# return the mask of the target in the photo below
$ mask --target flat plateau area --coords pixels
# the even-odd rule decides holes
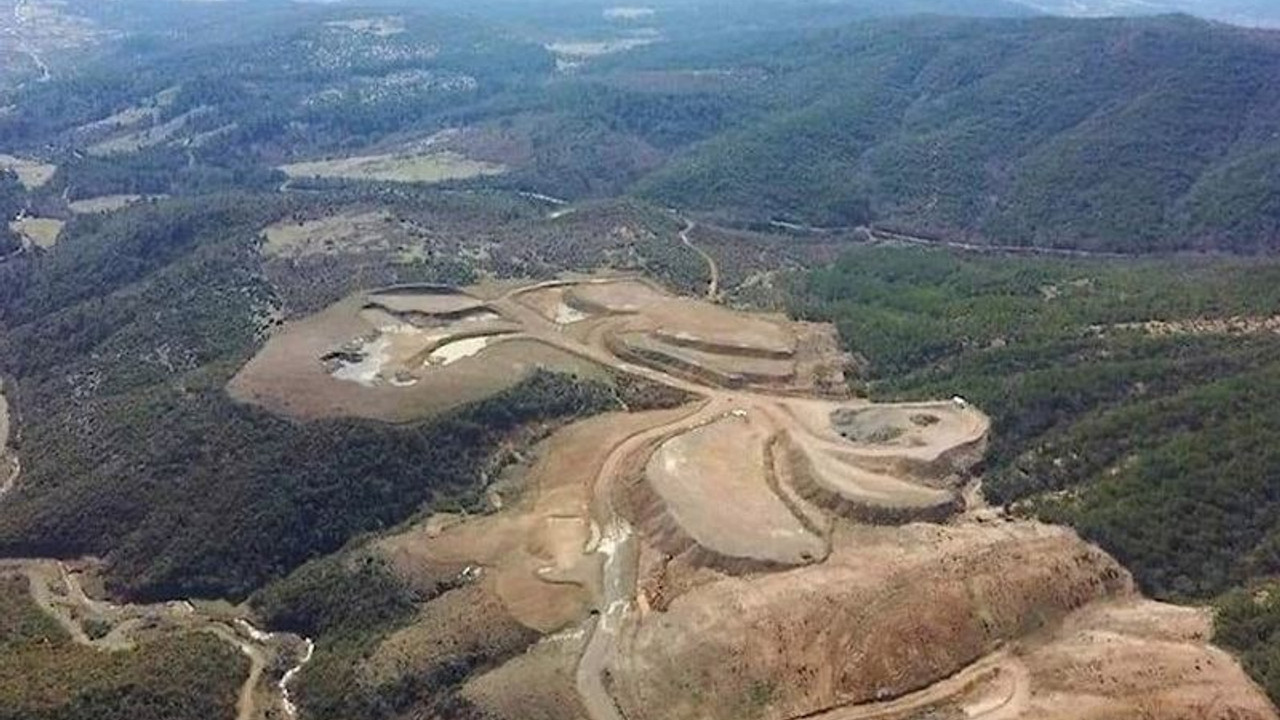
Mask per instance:
[[[471,159],[457,152],[441,150],[422,153],[389,153],[300,162],[284,165],[279,168],[292,178],[326,178],[413,183],[434,183],[505,173],[506,169],[504,165]]]

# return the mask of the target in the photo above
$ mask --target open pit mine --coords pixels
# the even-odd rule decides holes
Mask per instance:
[[[595,277],[527,285],[461,289],[415,286],[366,292],[283,328],[230,384],[234,397],[295,418],[354,416],[393,422],[413,421],[497,393],[539,367],[593,376],[619,372],[683,391],[691,402],[674,409],[610,413],[570,424],[540,442],[509,499],[484,516],[436,515],[374,543],[396,571],[412,581],[463,576],[469,582],[425,605],[418,626],[391,634],[369,660],[369,673],[391,661],[425,674],[463,647],[510,659],[468,681],[463,696],[491,718],[607,720],[1010,718],[1249,720],[1277,716],[1234,659],[1211,645],[1208,612],[1145,600],[1124,567],[1065,528],[1018,520],[982,502],[979,471],[991,427],[987,416],[961,399],[878,405],[848,395],[834,329],[678,297],[639,277]]]

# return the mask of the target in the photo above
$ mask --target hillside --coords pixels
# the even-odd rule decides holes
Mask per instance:
[[[1084,260],[968,256],[941,251],[899,248],[862,248],[810,276],[796,289],[794,310],[803,316],[835,320],[849,349],[859,355],[860,381],[873,396],[895,398],[961,394],[991,411],[996,429],[983,491],[993,502],[1018,506],[1028,514],[1076,526],[1122,560],[1145,589],[1161,597],[1203,599],[1276,572],[1272,555],[1280,509],[1270,502],[1270,480],[1279,469],[1269,443],[1277,427],[1272,394],[1280,361],[1275,288],[1280,269],[1275,263]]]
[[[629,7],[602,0],[348,1],[0,0],[1,58],[0,144],[0,718],[194,716],[243,720],[529,720],[978,718],[1276,720],[1280,688],[1280,313],[1280,35],[1174,15],[1121,19],[1046,18],[1011,0],[663,0]]]
[[[630,195],[739,223],[776,220],[822,226],[879,225],[915,234],[982,243],[1063,247],[1136,253],[1205,250],[1257,253],[1280,246],[1277,155],[1272,129],[1280,119],[1280,36],[1176,15],[1123,19],[904,17],[872,17],[878,6],[856,3],[794,11],[789,4],[761,2],[715,17],[699,7],[665,7],[632,21],[602,19],[599,8],[557,5],[534,12],[487,5],[465,18],[425,8],[377,11],[339,6],[253,6],[247,33],[229,33],[226,12],[203,8],[190,21],[205,30],[176,38],[143,24],[127,42],[105,43],[96,53],[92,72],[73,72],[4,95],[17,111],[0,115],[0,141],[7,151],[51,163],[58,171],[26,203],[41,213],[65,216],[65,202],[118,194],[198,194],[234,188],[267,191],[290,179],[298,187],[407,182],[531,191],[569,200]],[[1005,5],[922,3],[901,9],[1016,15]],[[185,12],[166,5],[160,18]]]
[[[1280,67],[1280,38],[1175,16],[1138,20],[892,20],[856,25],[775,50],[762,70],[771,77],[769,93],[787,97],[784,108],[700,144],[639,184],[642,195],[703,211],[732,207],[751,215],[827,226],[872,221],[914,233],[1012,245],[1037,245],[1137,252],[1211,248],[1250,252],[1273,249],[1280,243],[1276,146],[1270,132],[1279,119],[1280,91],[1272,81]]]

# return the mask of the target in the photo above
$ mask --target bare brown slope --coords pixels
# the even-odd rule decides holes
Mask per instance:
[[[822,565],[747,579],[727,579],[675,599],[667,613],[647,615],[615,657],[613,692],[627,718],[794,718],[842,705],[900,696],[947,678],[1006,642],[1096,600],[1133,593],[1129,575],[1112,559],[1065,530],[1040,525],[1012,524],[1000,528],[912,526],[899,531],[844,530],[837,535],[838,550]]]

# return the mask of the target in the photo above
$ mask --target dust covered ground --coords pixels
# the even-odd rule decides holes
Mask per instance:
[[[487,717],[618,719],[793,718],[1276,718],[1276,711],[1231,657],[1208,644],[1210,619],[1204,611],[1146,601],[1117,562],[1067,529],[1011,519],[981,502],[977,477],[991,423],[961,399],[879,406],[848,395],[833,329],[677,296],[641,277],[607,276],[468,288],[396,287],[353,296],[312,317],[287,323],[230,384],[234,396],[301,419],[339,415],[406,421],[497,392],[523,367],[537,365],[574,372],[621,373],[682,391],[693,399],[680,408],[609,413],[568,426],[538,444],[515,478],[492,486],[488,515],[437,515],[375,542],[374,547],[408,583],[449,582],[451,589],[422,606],[417,621],[386,638],[360,668],[372,687],[398,677],[436,677],[462,658],[485,658],[461,680],[461,697]]]

